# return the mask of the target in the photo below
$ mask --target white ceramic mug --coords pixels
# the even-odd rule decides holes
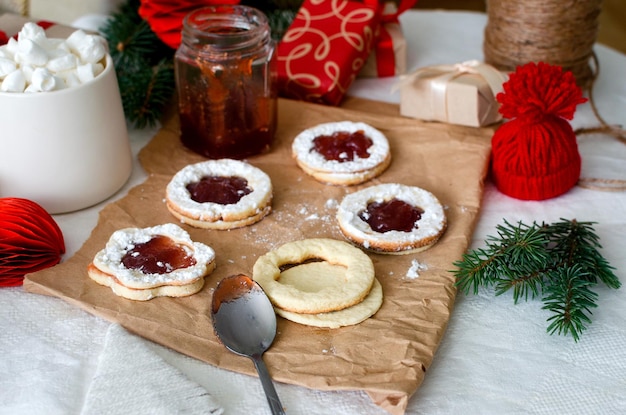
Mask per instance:
[[[107,54],[104,70],[94,79],[78,86],[50,92],[26,93],[0,92],[0,197],[20,197],[32,200],[40,204],[50,213],[60,213],[78,210],[99,203],[114,194],[129,178],[132,168],[132,157],[125,118],[113,63]]]

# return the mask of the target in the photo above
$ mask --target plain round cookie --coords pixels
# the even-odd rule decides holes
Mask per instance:
[[[442,205],[432,193],[418,187],[393,183],[371,186],[345,196],[339,205],[336,217],[341,231],[347,239],[369,251],[386,254],[405,254],[418,252],[428,249],[437,242],[447,227],[447,219]],[[368,223],[359,217],[360,213],[366,210],[369,203],[389,201],[397,199],[420,208],[424,211],[418,222],[418,227],[410,232],[390,231],[382,233],[374,231]]]
[[[359,303],[345,309],[326,313],[310,314],[294,313],[275,307],[275,313],[284,318],[297,323],[316,327],[335,328],[357,324],[362,322],[375,314],[379,309],[383,302],[383,290],[379,281],[375,279],[372,288],[366,297]],[[299,272],[313,276],[322,273],[326,273],[333,274],[332,266],[325,262],[315,262],[298,266]],[[283,278],[288,278],[287,274],[296,269],[294,267],[283,272]]]
[[[243,161],[230,159],[221,159],[219,160],[210,160],[189,165],[185,167],[176,173],[166,187],[166,205],[169,211],[182,222],[198,228],[211,229],[232,229],[250,225],[259,221],[270,213],[273,194],[273,189],[270,177],[260,169]],[[250,193],[241,197],[237,203],[229,204],[222,204],[210,202],[199,203],[193,200],[187,188],[189,184],[199,182],[202,178],[210,176],[219,177],[241,177],[247,181],[247,186],[252,189]]]
[[[391,154],[388,140],[382,132],[365,123],[359,122],[344,121],[320,124],[305,130],[296,136],[292,144],[292,155],[301,169],[319,181],[329,184],[338,185],[353,185],[365,182],[383,173],[391,161]],[[336,160],[329,160],[314,149],[314,141],[316,137],[341,132],[355,133],[362,130],[366,136],[372,140],[372,145],[368,148],[369,158],[355,158],[354,160],[341,162]]]
[[[92,264],[103,273],[114,277],[119,284],[131,289],[150,289],[163,286],[182,286],[193,283],[209,274],[215,268],[215,253],[212,248],[204,244],[192,241],[190,235],[177,225],[169,223],[146,228],[127,228],[118,230],[113,233],[103,249],[95,254]],[[138,269],[128,268],[121,262],[123,258],[136,244],[148,242],[157,235],[166,236],[186,250],[195,260],[195,264],[188,267],[176,269],[167,273],[145,273]]]
[[[349,307],[362,301],[370,291],[374,281],[374,267],[370,258],[361,250],[344,241],[325,238],[312,238],[287,243],[259,257],[253,266],[253,279],[259,283],[275,306],[287,311],[298,313],[315,314],[339,310]],[[302,289],[296,285],[282,284],[281,279],[281,266],[288,265],[297,265],[314,259],[324,260],[331,264],[344,266],[346,270],[343,280],[334,280],[326,286],[314,292]]]

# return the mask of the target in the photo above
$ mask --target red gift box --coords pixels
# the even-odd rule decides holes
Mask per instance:
[[[343,0],[305,0],[289,28],[277,47],[277,67],[279,92],[284,97],[332,105],[338,105],[370,54],[378,28],[381,12],[378,0],[366,0],[362,2]]]
[[[400,0],[399,4],[389,1],[385,1],[380,21],[380,25],[371,54],[359,74],[359,77],[387,77],[401,75],[406,72],[407,64],[407,53],[406,42],[399,21],[399,16],[406,11],[412,8],[417,2],[417,0]]]

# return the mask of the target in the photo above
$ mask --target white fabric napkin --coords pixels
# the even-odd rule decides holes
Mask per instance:
[[[179,414],[210,414],[219,415],[224,413],[223,409],[205,389],[185,376],[182,372],[170,365],[148,347],[145,340],[128,332],[118,324],[111,324],[107,333],[103,350],[99,358],[98,365],[85,399],[82,415],[118,414],[122,415],[143,414],[162,415]]]

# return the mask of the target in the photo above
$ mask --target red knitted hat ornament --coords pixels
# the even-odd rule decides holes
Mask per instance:
[[[581,160],[574,131],[568,121],[573,118],[577,105],[588,101],[582,95],[582,90],[576,83],[575,78],[571,71],[564,71],[561,67],[540,62],[536,64],[532,62],[518,67],[503,85],[503,91],[495,97],[501,105],[500,112],[507,121],[497,129],[492,139],[492,160],[491,167],[492,177],[498,190],[512,197],[525,200],[542,200],[558,196],[566,192],[576,184],[580,176]]]

